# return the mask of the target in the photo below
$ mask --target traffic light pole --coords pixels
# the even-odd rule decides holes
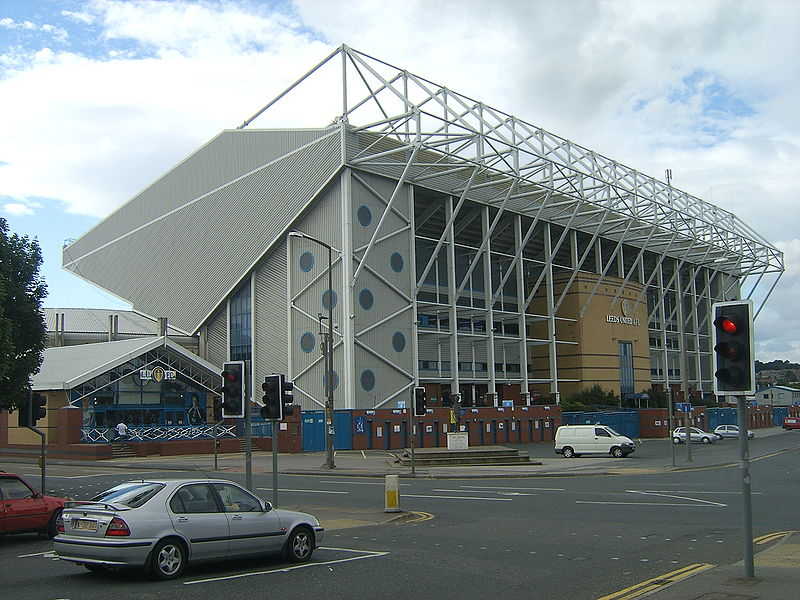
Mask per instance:
[[[748,422],[748,414],[745,395],[738,395],[737,400],[737,414],[739,430],[739,451],[743,516],[743,532],[745,577],[754,578],[753,532],[752,521],[751,484],[749,469]]]
[[[41,477],[41,488],[40,490],[43,495],[45,494],[46,472],[46,434],[37,428],[29,426],[27,427],[41,437],[40,461]]]

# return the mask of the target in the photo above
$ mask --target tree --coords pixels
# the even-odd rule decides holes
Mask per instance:
[[[46,286],[39,272],[43,260],[38,240],[15,234],[9,234],[8,222],[0,217],[0,390],[0,408],[9,410],[18,406],[27,396],[30,384],[30,377],[39,371],[46,342],[46,325],[41,305],[47,293]]]

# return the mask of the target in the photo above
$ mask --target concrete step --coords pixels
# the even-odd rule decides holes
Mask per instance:
[[[116,443],[112,443],[112,458],[133,458],[138,456],[129,446]]]
[[[531,464],[530,456],[521,455],[517,449],[501,446],[489,446],[460,450],[449,450],[442,448],[427,448],[415,449],[414,463],[418,465],[439,466],[480,465],[500,465]],[[411,465],[411,450],[407,448],[403,452],[398,460],[403,466]]]

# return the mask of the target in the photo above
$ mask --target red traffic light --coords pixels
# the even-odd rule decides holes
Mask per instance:
[[[730,335],[735,335],[738,331],[738,327],[735,321],[730,318],[726,316],[721,316],[714,321],[714,326],[721,329],[726,333]]]
[[[223,378],[224,379],[229,382],[233,382],[238,380],[238,373],[231,371],[226,370],[221,373],[221,374]]]

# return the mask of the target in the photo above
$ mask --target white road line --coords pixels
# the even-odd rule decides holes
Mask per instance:
[[[673,493],[667,493],[651,492],[635,490],[626,490],[626,492],[631,493],[645,495],[649,495],[670,498],[681,500],[685,500],[702,504],[706,504],[719,507],[723,507],[727,506],[726,504],[684,496],[680,496]]]
[[[445,499],[473,500],[488,501],[514,501],[510,498],[497,498],[479,497],[457,496],[426,495],[408,494],[401,494],[401,498],[422,498]]]
[[[650,506],[654,507],[661,506],[688,507],[712,507],[712,505],[704,504],[676,503],[651,503],[639,502],[605,501],[581,501],[579,500],[574,502],[577,504],[587,504],[610,505],[619,505],[642,506]],[[724,504],[719,506],[725,506]]]
[[[510,486],[504,486],[500,487],[494,486],[478,486],[462,485],[459,487],[468,489],[507,490],[514,490],[537,491],[565,491],[565,488],[547,488]]]
[[[19,555],[18,554],[18,558],[22,558],[38,556],[42,556],[54,553],[51,549],[50,551],[34,553]]]
[[[324,490],[302,489],[295,489],[279,488],[278,491],[281,492],[291,492],[308,493],[331,494],[350,494],[346,491]],[[273,488],[262,488],[258,488],[258,490],[263,491],[272,491]]]
[[[361,551],[364,555],[328,561],[308,563],[273,569],[262,571],[257,571],[228,576],[210,578],[183,582],[183,585],[189,585],[218,582],[255,576],[289,572],[298,569],[335,564],[384,556],[390,554],[387,552],[377,552]],[[335,548],[323,548],[329,550],[340,550],[353,552],[357,551]]]
[[[367,482],[357,481],[359,482],[351,481],[331,481],[321,480],[320,483],[325,484],[350,485],[360,485],[381,486],[381,487],[385,486],[385,481],[377,482]],[[401,486],[407,486],[412,485],[405,483],[400,483]]]
[[[742,493],[739,491],[706,491],[684,490],[642,490],[642,492],[649,493],[668,493],[676,494],[674,493],[691,494],[716,494],[739,495]],[[759,495],[763,494],[763,492],[751,492],[752,495]]]

